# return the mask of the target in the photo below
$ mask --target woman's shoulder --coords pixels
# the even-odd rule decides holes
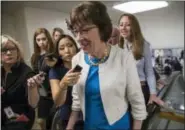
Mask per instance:
[[[151,45],[148,41],[144,40],[144,49],[151,49]]]
[[[64,70],[65,70],[67,69],[63,66],[65,65],[58,65],[53,67],[49,70],[52,71],[58,72]]]
[[[22,71],[27,71],[25,72],[29,71],[33,71],[30,66],[29,66],[24,62],[17,62],[12,68],[15,70],[19,69],[17,70]]]
[[[83,61],[84,57],[84,53],[82,49],[72,58],[72,62],[78,62],[76,61],[80,62],[78,61]]]
[[[152,54],[152,48],[151,44],[147,41],[145,39],[143,47],[143,54],[144,56],[148,56],[148,55]]]
[[[26,63],[22,62],[18,62],[15,64],[14,65],[11,70],[12,70],[13,75],[14,75],[18,78],[17,82],[23,82],[29,78],[35,75],[34,71],[30,68],[32,67],[29,67]]]
[[[113,50],[113,54],[120,55],[121,58],[124,58],[130,56],[128,55],[132,55],[132,51],[122,48],[121,48],[118,46],[111,46],[112,50]]]
[[[69,70],[62,65],[58,66],[56,66],[51,68],[49,72],[49,78],[52,79],[57,79],[55,78],[59,79],[62,78],[67,72]]]
[[[111,56],[112,54],[110,61],[111,59],[111,62],[115,64],[116,63],[120,63],[118,62],[117,61],[119,60],[121,63],[122,64],[124,65],[126,63],[127,64],[129,60],[132,60],[130,59],[134,57],[133,56],[132,51],[125,49],[115,46],[110,47],[112,48]]]
[[[35,75],[35,73],[31,68],[31,67],[26,64],[27,63],[21,62],[20,63],[19,68],[21,71],[23,75]]]

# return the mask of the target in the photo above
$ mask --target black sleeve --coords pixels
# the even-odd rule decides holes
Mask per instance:
[[[33,71],[36,73],[40,72],[39,71],[38,68],[38,64],[36,64],[32,66]]]
[[[28,91],[27,80],[37,74],[32,71],[31,71],[27,73],[24,80],[24,84],[25,92],[25,96],[28,97]]]

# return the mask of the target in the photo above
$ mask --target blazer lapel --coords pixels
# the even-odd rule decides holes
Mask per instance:
[[[80,89],[81,93],[80,91],[81,94],[85,94],[85,90],[86,80],[89,72],[90,66],[85,62],[84,57],[85,56],[84,53],[80,53],[82,54],[79,64],[81,66],[83,66],[83,68],[81,72],[81,77],[79,83],[81,87],[84,86],[84,87]]]

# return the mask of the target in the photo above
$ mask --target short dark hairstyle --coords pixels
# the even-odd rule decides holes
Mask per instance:
[[[68,27],[69,28],[70,28],[72,32],[76,26],[77,27],[81,28],[83,25],[90,24],[95,24],[99,30],[100,35],[100,39],[105,42],[107,42],[111,35],[112,31],[112,25],[111,20],[107,12],[107,8],[106,7],[102,2],[96,1],[86,1],[88,2],[84,2],[78,5],[74,8],[72,10],[70,14],[70,21]]]

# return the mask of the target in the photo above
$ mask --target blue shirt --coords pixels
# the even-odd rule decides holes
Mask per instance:
[[[150,91],[151,94],[156,94],[156,81],[153,69],[152,62],[152,53],[150,48],[150,44],[145,41],[144,43],[143,56],[141,59],[136,61],[137,69],[140,80],[141,81],[147,81]],[[132,44],[125,40],[126,44],[124,44],[124,48],[130,50],[132,49]]]
[[[129,129],[130,124],[129,120],[129,113],[127,112],[122,118],[112,125],[109,125],[106,116],[104,112],[103,106],[101,98],[99,82],[99,73],[98,75],[99,67],[97,66],[90,66],[89,73],[86,81],[85,92],[85,130],[95,130],[102,129],[113,130],[117,129],[118,130]],[[86,63],[90,65],[89,61],[88,56],[89,55],[85,54],[85,59]],[[99,61],[99,60],[94,58],[93,60],[95,63]]]

